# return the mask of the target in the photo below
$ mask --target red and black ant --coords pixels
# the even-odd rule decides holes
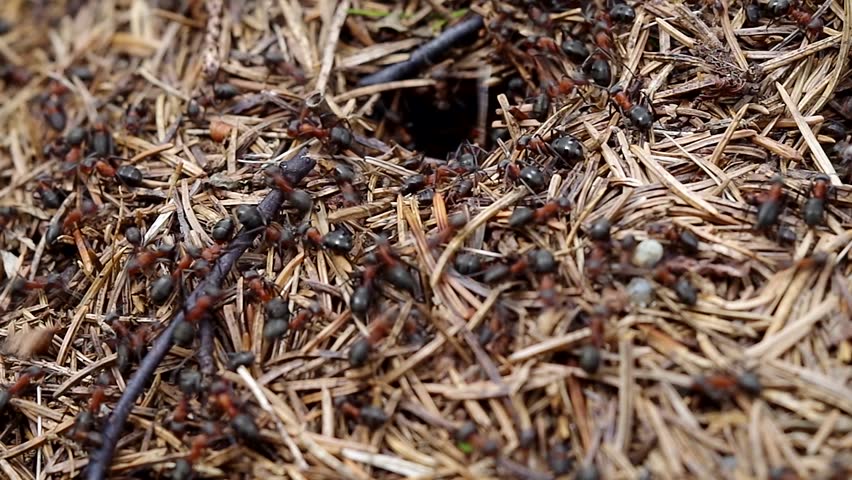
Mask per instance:
[[[460,213],[449,217],[447,226],[441,229],[433,236],[426,241],[430,248],[436,248],[452,239],[456,232],[464,226],[467,221],[466,215]]]
[[[59,208],[64,200],[64,195],[62,191],[54,187],[52,179],[46,176],[40,176],[36,179],[37,183],[35,191],[44,207],[52,209]]]
[[[368,263],[360,273],[361,284],[355,288],[349,300],[351,312],[355,315],[362,316],[366,314],[372,305],[377,287],[376,282],[381,270],[381,265],[374,263]]]
[[[279,166],[269,166],[264,171],[268,178],[268,184],[282,192],[289,203],[299,211],[304,213],[310,210],[313,204],[310,194],[300,189],[296,189],[294,185],[285,177],[283,172]]]
[[[752,395],[759,395],[763,389],[759,379],[755,374],[748,372],[737,375],[724,372],[716,372],[707,375],[703,375],[695,377],[691,386],[692,390],[699,393],[716,402],[723,402],[728,400],[737,393],[742,392]]]
[[[84,199],[80,202],[80,206],[68,212],[65,216],[62,223],[62,231],[67,232],[73,227],[75,228],[85,219],[94,215],[97,211],[97,206],[90,199]]]
[[[193,478],[193,465],[198,462],[207,449],[211,447],[221,436],[218,427],[214,424],[209,422],[204,424],[202,433],[193,437],[190,443],[190,452],[185,458],[181,458],[175,461],[175,465],[171,472],[170,478],[174,480],[189,480]]]
[[[0,389],[0,412],[2,412],[6,407],[11,399],[22,394],[25,390],[31,386],[33,382],[42,378],[45,374],[44,370],[41,367],[33,366],[24,370],[16,382],[12,385],[5,389]]]
[[[825,210],[829,194],[834,191],[830,179],[827,175],[821,174],[815,177],[810,187],[811,195],[805,203],[802,210],[802,215],[806,224],[811,227],[815,227],[821,224],[824,220]]]
[[[102,405],[106,399],[106,388],[112,383],[112,379],[108,373],[104,372],[99,375],[92,388],[88,406],[86,410],[81,411],[77,416],[69,436],[73,440],[88,446],[97,447],[101,445],[103,440],[101,435],[98,431],[97,419]]]
[[[359,367],[366,363],[370,353],[380,341],[386,337],[390,331],[391,323],[384,317],[373,321],[369,327],[369,333],[366,337],[362,337],[355,341],[350,348],[348,356],[350,364],[354,367]]]
[[[647,99],[642,103],[635,103],[633,99],[638,95],[641,87],[641,82],[634,80],[626,90],[618,87],[615,88],[610,91],[611,99],[624,116],[625,114],[632,124],[644,132],[650,130],[654,122],[654,116]]]
[[[158,261],[169,258],[173,253],[173,247],[169,246],[163,246],[155,250],[149,249],[141,250],[132,258],[128,261],[126,266],[128,274],[132,276],[135,276],[150,268],[152,266]]]
[[[558,199],[551,199],[542,206],[534,210],[526,207],[516,207],[513,212],[509,220],[509,226],[513,228],[519,228],[531,224],[544,224],[559,213],[563,213],[571,210],[571,202],[567,198],[561,197]]]
[[[779,218],[786,205],[787,195],[784,189],[784,179],[779,175],[772,177],[770,189],[766,192],[761,193],[749,199],[754,204],[758,205],[757,219],[755,225],[755,229],[761,231],[765,230],[778,223]]]
[[[39,101],[41,105],[41,111],[48,125],[54,130],[61,133],[65,128],[67,124],[67,116],[65,111],[63,98],[69,91],[66,86],[54,80],[50,84],[47,91],[39,96]]]
[[[344,206],[352,206],[360,204],[360,196],[353,186],[355,179],[355,173],[353,169],[348,166],[343,164],[340,164],[335,167],[334,174],[334,178],[340,189],[343,199]]]
[[[150,114],[148,105],[144,102],[138,104],[129,106],[125,114],[124,122],[124,126],[128,133],[134,135],[138,135],[144,129],[145,125],[149,118]]]
[[[308,322],[322,315],[323,311],[322,307],[317,302],[311,302],[311,304],[306,308],[301,309],[292,320],[289,325],[290,329],[297,330],[303,327]]]
[[[799,27],[805,31],[810,38],[815,38],[823,32],[824,22],[820,16],[811,13],[803,9],[799,0],[769,0],[765,9],[769,16],[773,18],[779,18],[786,15],[790,17]]]
[[[211,387],[209,401],[225,413],[230,419],[231,425],[238,436],[248,441],[258,441],[261,437],[257,426],[254,420],[248,413],[242,412],[235,398],[232,390],[226,382],[221,380],[214,383]]]
[[[413,295],[416,289],[416,282],[405,263],[398,259],[396,254],[391,248],[387,238],[381,236],[376,239],[376,257],[383,267],[383,278],[396,287],[407,291]]]
[[[336,125],[332,127],[326,128],[319,127],[308,122],[306,118],[293,120],[288,126],[287,131],[288,135],[294,138],[315,138],[327,143],[336,149],[344,149],[351,148],[355,142],[351,130],[340,125]]]
[[[389,418],[382,408],[377,406],[369,405],[359,407],[345,397],[341,397],[340,399],[336,399],[335,403],[338,409],[345,415],[356,420],[371,429],[376,429],[388,422]]]

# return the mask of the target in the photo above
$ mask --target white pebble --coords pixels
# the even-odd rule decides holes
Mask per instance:
[[[649,306],[653,299],[653,286],[649,281],[641,277],[635,277],[628,283],[627,290],[631,301],[635,306],[644,307]]]
[[[641,242],[637,245],[632,258],[632,263],[636,266],[642,268],[652,268],[662,259],[664,251],[662,244],[654,239],[649,239]]]

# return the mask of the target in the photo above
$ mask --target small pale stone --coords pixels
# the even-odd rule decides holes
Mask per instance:
[[[627,289],[631,302],[635,305],[641,307],[646,307],[653,301],[653,288],[651,283],[643,277],[634,277],[628,284]]]
[[[664,251],[662,244],[656,240],[650,239],[639,243],[636,248],[632,257],[632,262],[635,266],[643,268],[652,268],[662,259]]]

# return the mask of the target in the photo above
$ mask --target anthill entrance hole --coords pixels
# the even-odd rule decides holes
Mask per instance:
[[[478,93],[476,80],[458,79],[450,79],[445,90],[439,90],[434,87],[426,87],[390,92],[383,97],[383,104],[378,113],[385,113],[387,132],[396,142],[435,158],[444,158],[450,153],[455,152],[464,141],[474,141],[478,115]],[[486,148],[490,148],[491,140],[491,123],[496,117],[497,95],[505,90],[502,84],[488,90],[488,119],[486,123]]]

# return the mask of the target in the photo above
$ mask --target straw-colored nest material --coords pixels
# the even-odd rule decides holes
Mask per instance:
[[[314,227],[320,236],[341,228],[353,233],[353,248],[345,255],[301,240],[276,245],[267,230],[238,261],[209,311],[213,340],[170,349],[133,409],[111,464],[113,478],[169,474],[188,457],[197,475],[225,478],[553,478],[564,475],[593,478],[847,478],[852,438],[850,245],[852,190],[841,181],[848,169],[829,121],[846,119],[852,1],[826,3],[822,33],[804,35],[792,14],[746,26],[745,3],[635,2],[635,21],[611,27],[612,51],[594,50],[594,23],[603,1],[587,15],[572,2],[478,2],[467,11],[456,1],[369,2],[207,1],[30,2],[6,0],[0,11],[10,30],[0,36],[0,206],[15,207],[0,218],[2,336],[8,335],[0,370],[9,395],[0,432],[0,477],[14,479],[77,477],[86,467],[108,417],[150,345],[175,315],[204,312],[182,301],[206,274],[199,260],[181,272],[164,307],[149,301],[150,285],[195,248],[216,261],[213,226],[243,205],[259,204],[271,187],[261,167],[292,156],[305,144],[319,164],[300,185],[314,200],[306,216],[288,204],[270,224]],[[474,153],[478,169],[440,174],[434,195],[400,193],[403,181],[429,162],[405,146],[405,128],[371,114],[381,102],[393,112],[404,93],[423,88],[440,100],[454,97],[443,88],[465,78],[494,93],[514,76],[526,83],[486,106],[479,97],[478,136],[505,127],[508,132],[491,151],[465,147],[456,154]],[[648,133],[630,124],[605,89],[584,82],[555,96],[545,116],[535,120],[534,102],[547,81],[581,80],[582,66],[568,60],[557,46],[570,34],[611,65],[614,85],[642,87],[631,102],[652,105],[656,123]],[[486,31],[416,78],[356,88],[359,77],[399,61],[455,18],[476,13],[485,17]],[[537,273],[516,263],[517,275],[488,285],[481,273],[459,274],[458,254],[473,252],[484,266],[520,261],[533,249],[552,252],[557,262],[555,273]],[[318,90],[357,142],[334,153],[330,138],[309,139],[321,119],[303,101]],[[513,208],[559,198],[570,199],[571,208],[533,225],[509,228]],[[288,332],[265,340],[264,296],[286,299],[293,314]],[[812,229],[801,218],[818,172],[829,176],[824,215]],[[630,237],[663,243],[665,256],[656,268],[631,266]],[[66,138],[79,126],[90,134],[77,156],[57,146],[56,112],[64,109]],[[584,142],[583,160],[561,162],[545,143],[568,134]],[[548,184],[538,196],[513,179],[516,167],[540,165]],[[779,220],[758,231],[756,202],[773,202],[772,190],[786,197]],[[368,318],[350,312],[350,297],[368,281],[376,285]],[[626,287],[634,277],[652,282],[652,303],[632,304]],[[179,373],[200,368],[205,374],[200,391],[185,396],[178,385]],[[242,440],[231,419],[248,413],[260,430],[260,440]],[[412,293],[387,280],[391,264],[417,275]],[[133,262],[167,244],[177,248],[135,274]],[[254,352],[255,363],[229,372],[230,351]],[[86,157],[105,132],[115,141],[111,154]],[[362,367],[349,366],[352,346],[372,342]],[[609,218],[613,239],[593,240],[591,228]],[[110,171],[133,164],[145,178],[139,183]],[[354,182],[334,181],[334,168],[341,164],[354,168]],[[132,246],[124,236],[131,225],[140,228],[145,246]],[[250,269],[275,286],[252,290]],[[235,98],[212,95],[223,83],[236,88]],[[812,14],[820,5],[794,4],[796,15]],[[304,135],[294,139],[288,127],[301,117]],[[457,194],[464,180],[474,182],[471,197]],[[340,192],[351,187],[361,198],[352,204]],[[533,136],[526,150],[515,148],[523,134]],[[695,287],[698,302],[691,306],[685,284]],[[81,427],[80,412],[90,412],[95,422]],[[449,225],[457,213],[466,216],[463,226]],[[550,37],[557,48],[549,49],[536,35]]]

